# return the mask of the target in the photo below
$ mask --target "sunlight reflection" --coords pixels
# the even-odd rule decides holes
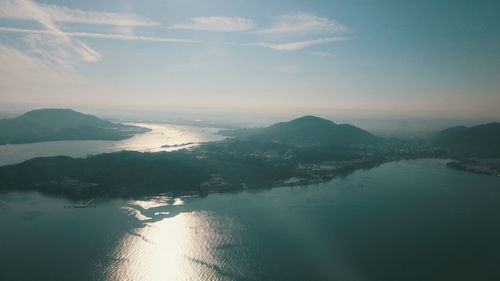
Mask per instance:
[[[148,200],[131,200],[127,201],[127,204],[135,206],[138,206],[146,210],[152,208],[156,208],[156,207],[172,205],[175,202],[173,198],[167,197],[155,197]]]
[[[106,268],[104,274],[106,281],[118,281],[139,280],[143,281],[172,280],[220,280],[221,266],[213,251],[221,242],[220,231],[215,230],[207,214],[199,211],[189,212],[182,212],[174,216],[155,221],[153,217],[168,214],[170,212],[162,211],[155,212],[151,219],[131,207],[124,207],[130,214],[142,222],[154,221],[147,223],[140,227],[132,229],[124,235],[115,248],[108,256],[110,263]],[[185,203],[181,200],[168,206],[168,208]],[[162,210],[166,207],[159,207],[155,210]]]
[[[150,224],[146,227],[135,229],[125,235],[112,255],[117,262],[108,269],[107,276],[109,281],[116,280],[142,280],[146,281],[165,280],[179,280],[190,279],[192,273],[189,269],[189,261],[185,256],[188,251],[190,238],[189,225],[193,223],[190,214],[180,214],[175,217]]]
[[[151,219],[150,218],[144,215],[139,211],[131,207],[125,206],[121,207],[121,209],[125,211],[129,214],[129,215],[134,216],[137,220],[142,221],[149,219]]]
[[[133,137],[116,143],[115,146],[121,150],[146,151],[154,152],[161,151],[172,151],[193,146],[200,142],[222,140],[224,137],[215,133],[220,129],[212,128],[203,128],[167,124],[135,123],[126,123],[126,124],[144,127],[152,129],[149,133],[134,135]],[[162,145],[176,145],[183,144],[186,143],[193,143],[185,146],[161,148]]]
[[[205,128],[166,124],[136,123],[127,123],[127,124],[140,126],[152,129],[152,131],[142,134],[138,134],[130,138],[118,141],[100,140],[68,141],[56,141],[25,144],[16,144],[0,145],[0,165],[15,164],[36,157],[41,157],[61,155],[76,157],[84,157],[101,153],[105,153],[126,150],[143,152],[172,151],[196,145],[196,143],[221,140],[226,137],[216,134],[220,130],[215,128]],[[184,143],[195,143],[188,146],[162,148],[161,145],[178,145]]]
[[[175,198],[173,204],[174,206],[183,205],[184,203],[184,201],[180,198]]]
[[[133,207],[138,207],[147,210],[154,208],[170,206],[179,206],[184,204],[184,201],[180,198],[175,198],[159,196],[157,196],[147,200],[131,200],[127,201],[127,204]]]

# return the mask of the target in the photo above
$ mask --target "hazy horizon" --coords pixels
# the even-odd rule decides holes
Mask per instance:
[[[1,0],[0,7],[0,112],[6,114],[18,113],[36,108],[71,108],[107,117],[152,112],[219,112],[226,117],[231,113],[271,120],[308,114],[339,120],[371,119],[376,120],[434,119],[443,120],[496,121],[500,119],[500,37],[494,35],[498,33],[500,5],[494,1],[423,1],[413,2],[360,0],[355,5],[350,1],[180,1],[86,1],[82,2]]]
[[[70,109],[83,113],[94,115],[98,117],[119,122],[134,122],[175,124],[182,125],[221,128],[248,127],[265,127],[280,122],[284,122],[307,115],[313,115],[330,120],[338,124],[352,124],[377,135],[384,137],[395,137],[414,138],[425,137],[438,131],[457,126],[471,126],[500,121],[496,119],[485,119],[475,118],[463,119],[388,115],[375,117],[351,114],[337,114],[333,113],[313,114],[306,112],[255,112],[245,111],[195,110],[178,109],[166,110],[108,110],[78,107]],[[28,111],[43,108],[20,108],[8,110],[0,108],[0,118],[10,118],[22,115]]]

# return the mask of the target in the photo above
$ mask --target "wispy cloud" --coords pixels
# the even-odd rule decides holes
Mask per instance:
[[[288,14],[277,16],[271,27],[264,29],[258,31],[258,33],[268,34],[269,33],[281,33],[304,32],[316,31],[323,32],[341,32],[349,30],[344,26],[339,24],[335,21],[324,17],[315,16],[310,14],[302,13],[298,13],[296,14]]]
[[[256,27],[256,23],[253,20],[240,17],[213,16],[212,16],[210,17],[196,17],[190,18],[188,22],[176,24],[170,28],[179,29],[195,30],[208,31],[222,31],[231,32],[246,31],[254,29]]]
[[[12,12],[9,18],[18,17],[21,13],[26,18],[38,22],[44,29],[37,33],[31,32],[26,32],[21,41],[25,44],[24,48],[15,49],[4,45],[0,46],[0,65],[0,71],[6,73],[1,79],[2,89],[13,93],[27,91],[35,91],[38,85],[51,85],[55,84],[81,82],[86,80],[76,71],[76,65],[82,62],[93,62],[101,59],[102,55],[83,42],[68,35],[59,28],[52,17],[43,7],[32,1],[8,1],[2,3],[0,10],[0,17],[4,17]]]
[[[0,70],[3,87],[8,83],[17,83],[21,77],[26,82],[51,83],[55,81],[62,82],[76,81],[82,79],[76,73],[65,71],[58,71],[61,69],[56,65],[42,61],[26,54],[14,48],[0,44]]]
[[[324,57],[328,57],[333,56],[333,54],[329,52],[311,52],[310,54],[315,56]]]
[[[76,39],[72,39],[59,29],[54,20],[51,13],[47,13],[46,9],[33,1],[23,0],[17,1],[7,1],[5,5],[1,6],[0,17],[7,17],[11,12],[14,16],[22,14],[24,18],[28,18],[41,24],[50,35],[44,35],[43,39],[39,33],[37,36],[29,35],[24,40],[31,49],[31,51],[37,53],[45,59],[55,62],[64,62],[65,66],[81,61],[91,62],[96,61],[101,59],[101,55],[84,43]]]
[[[21,20],[32,20],[37,17],[43,16],[49,18],[54,22],[64,22],[90,24],[124,26],[153,26],[158,24],[150,20],[138,16],[134,14],[126,14],[107,12],[86,11],[59,6],[35,3],[28,0],[8,0],[0,2],[0,17]],[[28,13],[27,10],[34,5],[36,5],[38,10],[37,14]]]
[[[133,35],[111,34],[99,33],[77,32],[63,32],[66,36],[73,37],[95,38],[116,40],[139,41],[165,42],[172,43],[199,43],[199,41],[186,39],[169,38],[159,37],[139,36]],[[58,34],[48,30],[27,29],[4,27],[0,27],[0,32],[12,32],[16,33],[39,34],[55,35]]]
[[[259,46],[281,51],[295,51],[308,47],[319,44],[327,43],[330,42],[347,40],[347,38],[341,37],[330,37],[328,38],[322,38],[313,40],[293,42],[277,44],[273,43],[263,43],[265,42],[254,43],[248,44],[250,45]]]

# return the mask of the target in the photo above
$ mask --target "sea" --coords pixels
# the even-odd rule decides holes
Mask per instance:
[[[130,138],[118,141],[100,140],[68,141],[59,141],[41,142],[26,144],[14,144],[0,145],[0,166],[19,163],[23,161],[37,157],[45,157],[62,155],[74,157],[87,157],[91,155],[120,151],[124,150],[145,152],[170,151],[189,147],[204,142],[215,141],[224,139],[226,137],[216,134],[221,129],[168,124],[146,123],[124,123],[151,129],[151,131],[142,134],[138,134]],[[174,145],[186,144],[192,143],[188,145],[172,147]],[[161,147],[168,144],[170,147]]]

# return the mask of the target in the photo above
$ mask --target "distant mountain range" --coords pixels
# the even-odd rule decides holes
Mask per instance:
[[[112,122],[100,119],[92,115],[83,114],[69,109],[41,109],[28,112],[20,116],[13,118],[0,119],[0,144],[8,144],[29,143],[46,141],[69,140],[118,140],[128,138],[138,133],[142,133],[148,131],[149,129]]]
[[[229,130],[222,131],[221,134],[242,139],[266,142],[273,142],[287,144],[310,145],[338,145],[342,146],[356,144],[373,144],[381,141],[382,139],[366,131],[352,125],[346,124],[337,124],[331,121],[314,116],[305,116],[286,122],[277,123],[268,127],[262,128],[256,128]]]

